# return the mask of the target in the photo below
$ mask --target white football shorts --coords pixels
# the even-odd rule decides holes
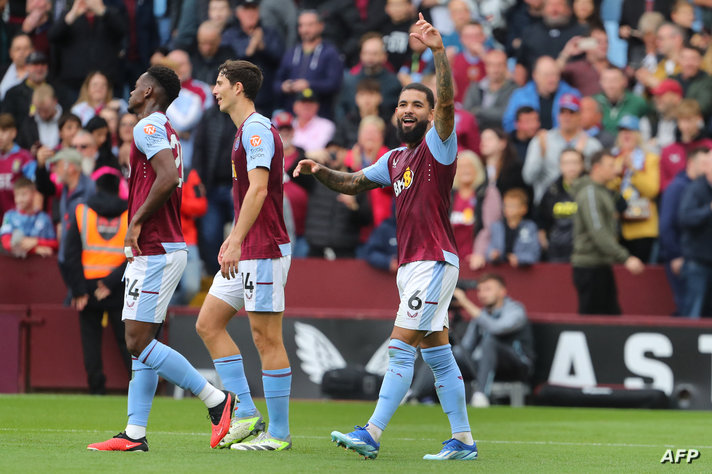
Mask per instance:
[[[400,298],[400,302],[395,322],[395,326],[407,329],[438,332],[449,326],[448,310],[458,278],[459,272],[458,268],[448,263],[439,261],[418,261],[405,264],[399,267],[397,274],[397,282]]]
[[[238,274],[236,278],[226,279],[218,270],[208,293],[225,302],[238,311],[244,306],[247,312],[283,312],[285,308],[285,301],[284,290],[291,262],[291,255],[270,259],[239,260],[238,267]]]
[[[169,303],[186,267],[188,250],[184,249],[160,255],[138,256],[134,258],[133,262],[128,263],[124,274],[125,290],[124,304],[122,315],[122,320],[133,320],[152,323],[160,323],[164,321]]]

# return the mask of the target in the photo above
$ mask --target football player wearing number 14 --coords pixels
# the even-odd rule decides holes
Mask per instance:
[[[107,441],[88,445],[88,449],[98,451],[148,451],[146,427],[159,376],[199,397],[206,405],[212,424],[211,447],[215,447],[227,435],[236,399],[235,394],[214,388],[180,353],[154,339],[165,317],[167,307],[186,265],[187,251],[181,228],[180,213],[183,170],[180,142],[165,114],[166,109],[178,95],[181,85],[178,77],[171,69],[161,66],[153,66],[139,77],[129,99],[129,107],[140,118],[133,131],[134,139],[130,157],[129,200],[129,220],[124,251],[129,262],[124,276],[126,289],[122,318],[125,322],[126,345],[133,358],[132,365],[133,373],[128,392],[128,423],[125,430]]]
[[[351,433],[331,432],[333,441],[368,458],[375,458],[380,448],[380,436],[412,383],[416,348],[420,346],[423,359],[433,371],[438,395],[443,409],[450,421],[452,438],[447,440],[439,453],[425,455],[426,460],[471,460],[477,458],[477,449],[472,437],[466,411],[464,383],[448,342],[448,309],[458,277],[458,258],[452,229],[449,222],[450,197],[456,165],[457,146],[455,128],[452,75],[440,33],[423,19],[422,13],[416,23],[420,30],[409,35],[432,50],[436,73],[437,102],[431,90],[421,84],[409,84],[401,91],[395,112],[400,138],[407,146],[388,151],[374,164],[357,173],[336,172],[310,160],[301,160],[293,174],[311,174],[328,187],[338,192],[354,194],[381,186],[393,186],[396,202],[397,232],[399,269],[397,275],[400,302],[389,346],[389,365],[381,387],[375,411],[364,428],[358,427]]]

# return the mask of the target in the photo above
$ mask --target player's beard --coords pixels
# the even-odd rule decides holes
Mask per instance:
[[[411,130],[407,131],[404,130],[402,120],[399,120],[397,129],[398,135],[399,140],[404,143],[414,143],[420,141],[424,136],[427,130],[428,125],[428,121],[417,121],[415,125]]]

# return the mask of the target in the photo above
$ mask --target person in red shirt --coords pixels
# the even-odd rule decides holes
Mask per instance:
[[[483,58],[486,51],[485,46],[486,37],[482,25],[475,21],[473,21],[464,26],[460,35],[460,40],[464,47],[463,51],[456,55],[452,61],[452,68],[455,86],[455,103],[462,103],[466,91],[470,83],[474,82],[478,82],[485,77],[486,70]]]

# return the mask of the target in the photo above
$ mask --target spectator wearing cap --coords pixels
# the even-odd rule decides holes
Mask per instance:
[[[611,65],[607,58],[608,50],[608,37],[604,27],[593,27],[587,37],[574,37],[569,40],[557,59],[558,64],[562,71],[562,78],[568,83],[579,90],[583,96],[591,96],[601,92],[600,78],[601,72]]]
[[[310,89],[305,89],[298,94],[293,106],[295,118],[294,123],[294,145],[301,147],[307,152],[324,149],[332,138],[335,130],[335,126],[333,122],[318,115],[319,107],[319,99],[314,91]]]
[[[470,83],[466,90],[463,101],[463,107],[475,116],[481,129],[494,126],[500,126],[511,95],[517,87],[516,83],[509,77],[507,66],[507,56],[502,50],[491,50],[484,55],[485,77],[480,81]]]
[[[258,66],[263,73],[263,84],[273,84],[276,72],[284,52],[284,46],[280,34],[268,27],[263,26],[260,19],[260,0],[238,0],[236,10],[237,23],[223,30],[222,39],[223,44],[230,46],[234,50],[235,59],[247,60]],[[268,87],[261,87],[254,101],[258,113],[269,116],[274,108],[273,93]]]
[[[215,84],[217,78],[219,66],[227,60],[232,59],[234,54],[233,49],[229,46],[221,44],[221,30],[219,25],[215,22],[209,20],[202,23],[199,27],[197,33],[197,47],[195,52],[191,56],[191,62],[193,66],[193,77],[198,80],[208,84]]]
[[[558,118],[559,126],[549,131],[543,130],[533,138],[528,147],[522,172],[523,180],[534,188],[534,204],[538,205],[547,189],[560,175],[559,163],[561,154],[566,148],[574,148],[583,154],[586,159],[602,148],[600,142],[586,133],[581,124],[580,99],[572,94],[563,94],[558,104],[559,112]]]
[[[671,77],[681,84],[685,98],[697,100],[703,116],[707,122],[712,114],[712,78],[705,71],[701,70],[702,59],[703,55],[702,51],[693,45],[687,44],[682,48],[679,58],[680,73]]]
[[[524,86],[515,90],[512,94],[503,117],[503,127],[509,133],[515,129],[515,118],[516,112],[520,107],[529,106],[538,111],[542,128],[548,130],[558,126],[559,105],[562,94],[572,94],[580,97],[580,92],[561,80],[559,67],[554,59],[548,56],[544,56],[539,58],[535,64],[532,76],[533,80],[529,82]]]
[[[594,96],[600,106],[603,117],[602,123],[604,129],[613,134],[617,133],[617,123],[623,116],[630,115],[640,118],[646,114],[648,110],[648,105],[644,99],[627,90],[628,83],[628,79],[624,71],[614,66],[610,66],[601,73],[600,83],[602,92]]]
[[[308,88],[321,96],[321,102],[319,112],[321,116],[329,118],[333,116],[334,101],[342,84],[343,72],[343,66],[339,51],[329,42],[323,41],[322,36],[324,24],[318,13],[313,10],[305,10],[298,16],[298,32],[301,42],[285,52],[279,67],[273,85],[273,90],[278,99],[278,105],[286,109],[290,109],[297,94]]]
[[[274,116],[272,122],[279,132],[283,146],[285,176],[284,181],[284,193],[290,204],[295,228],[295,236],[292,255],[297,258],[303,258],[307,256],[309,248],[305,238],[305,225],[309,195],[306,190],[295,182],[292,173],[297,164],[306,157],[303,149],[294,145],[294,116],[286,111],[281,111]]]
[[[4,99],[5,95],[9,89],[16,85],[21,83],[27,76],[27,58],[31,53],[33,48],[31,40],[29,36],[25,34],[19,34],[12,39],[9,51],[11,62],[0,82],[0,100]]]
[[[361,40],[360,63],[344,75],[344,81],[338,101],[336,111],[336,118],[339,120],[357,108],[354,99],[357,86],[360,81],[367,78],[374,79],[379,83],[383,102],[383,109],[390,111],[395,110],[396,105],[401,88],[401,84],[396,75],[387,68],[387,57],[382,37],[379,33],[372,32],[364,35]]]
[[[23,176],[31,179],[34,178],[35,167],[35,163],[30,152],[22,148],[14,142],[17,135],[17,128],[14,120],[10,114],[0,114],[0,221],[3,214],[14,207],[14,192],[13,185],[16,180]]]
[[[35,89],[32,96],[32,107],[33,113],[25,117],[19,128],[17,143],[23,148],[30,150],[33,155],[37,156],[37,152],[40,147],[44,147],[52,149],[58,146],[60,142],[59,129],[59,121],[62,114],[62,109],[58,102],[53,88],[48,84],[42,84]]]
[[[11,114],[17,123],[22,123],[26,117],[30,114],[32,102],[32,96],[34,91],[39,85],[47,83],[48,67],[48,61],[45,55],[39,52],[32,52],[27,58],[27,76],[25,80],[8,90],[2,103],[2,111]]]
[[[652,90],[654,109],[641,119],[640,123],[641,133],[648,147],[659,152],[676,141],[677,124],[676,117],[676,111],[678,106],[683,99],[683,89],[679,82],[673,79],[666,79],[660,83],[657,87]]]
[[[617,174],[616,178],[608,183],[609,188],[623,197],[626,207],[621,216],[621,225],[622,243],[630,253],[646,263],[650,262],[653,245],[659,234],[657,199],[660,189],[660,156],[642,148],[643,142],[640,132],[639,119],[634,116],[626,115],[618,122],[618,135],[615,148],[611,151],[614,155]]]
[[[677,107],[675,112],[677,128],[676,142],[662,149],[660,164],[660,192],[664,191],[676,175],[685,168],[686,157],[693,149],[701,147],[712,148],[712,140],[704,136],[703,131],[704,122],[699,105],[694,99],[683,99]]]
[[[600,104],[592,97],[583,97],[581,100],[581,114],[582,126],[588,135],[598,140],[601,144],[603,148],[609,149],[615,144],[615,136],[603,128],[602,123],[603,116],[601,112]]]

